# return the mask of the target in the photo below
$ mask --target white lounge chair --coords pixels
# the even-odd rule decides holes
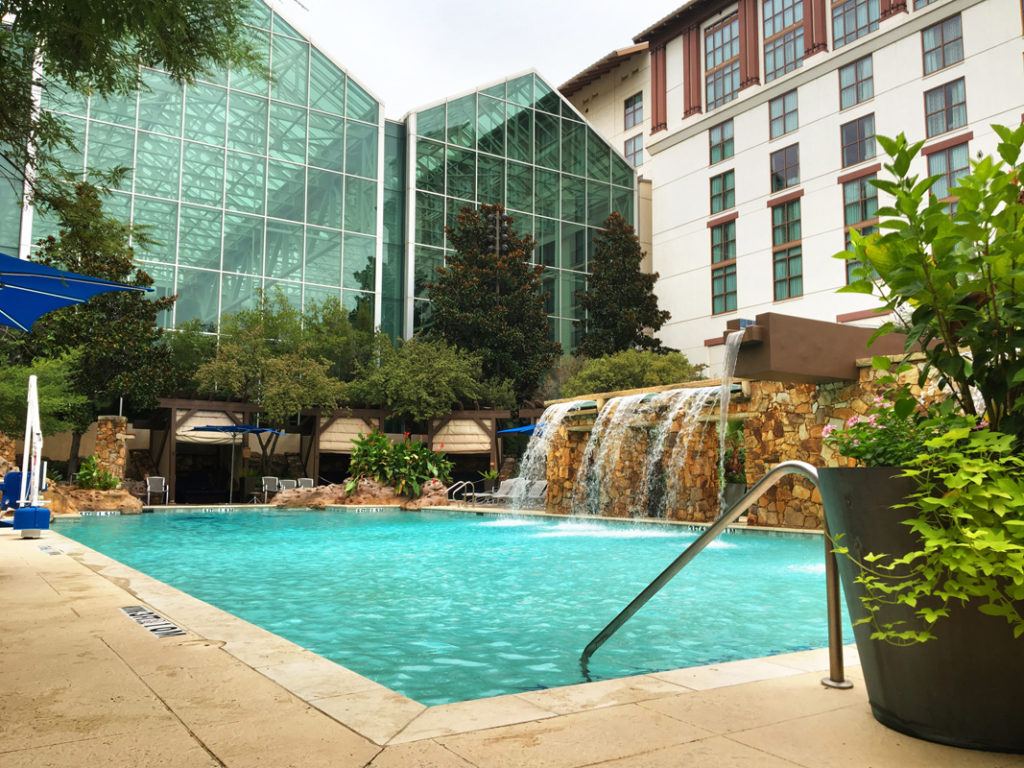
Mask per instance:
[[[511,499],[521,483],[526,482],[517,478],[502,481],[496,491],[492,493],[472,493],[472,499],[473,503],[498,504]]]
[[[534,508],[542,508],[546,506],[547,496],[547,481],[533,481],[530,485],[523,502],[523,506]]]
[[[263,502],[266,503],[271,495],[278,493],[281,489],[280,480],[275,476],[263,476],[261,489],[263,496]]]
[[[165,477],[155,476],[148,476],[146,479],[146,489],[147,505],[151,503],[151,497],[154,495],[162,496],[164,505],[169,504],[169,489]]]
[[[315,488],[315,480],[312,478],[299,478],[297,481],[297,488]]]
[[[293,479],[280,479],[280,490],[289,490],[297,488],[297,481]]]

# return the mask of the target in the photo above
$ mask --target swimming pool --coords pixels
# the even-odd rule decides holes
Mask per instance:
[[[577,657],[590,639],[698,534],[686,527],[552,518],[522,518],[447,512],[264,510],[234,511],[166,511],[138,516],[85,518],[58,522],[60,533],[296,643],[422,703],[430,705],[583,682]],[[629,622],[594,656],[589,669],[594,680],[827,646],[823,543],[818,536],[737,531],[724,534]]]

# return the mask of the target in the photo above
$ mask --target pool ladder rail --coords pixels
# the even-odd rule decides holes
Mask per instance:
[[[818,470],[808,463],[799,461],[786,461],[775,466],[734,505],[726,511],[695,540],[609,623],[587,645],[580,657],[581,669],[585,678],[589,680],[589,662],[593,654],[660,590],[713,541],[731,526],[772,487],[785,477],[793,475],[800,476],[818,486]],[[829,649],[829,675],[821,680],[822,686],[843,689],[853,688],[853,684],[845,678],[843,656],[841,608],[837,563],[826,523],[824,533]]]

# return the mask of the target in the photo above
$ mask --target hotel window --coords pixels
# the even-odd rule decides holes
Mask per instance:
[[[770,157],[771,179],[771,189],[773,193],[800,184],[799,159],[799,144],[794,144],[790,146],[772,153]]]
[[[875,137],[874,114],[869,114],[841,126],[842,166],[845,167],[859,163],[874,157],[876,152]]]
[[[802,64],[804,48],[803,0],[763,0],[765,82],[770,81],[798,68]]]
[[[731,221],[711,228],[712,293],[712,314],[718,314],[737,310],[736,265],[736,221]]]
[[[787,202],[772,207],[773,276],[775,301],[802,296],[802,261],[800,207],[800,199]]]
[[[711,166],[734,155],[734,136],[733,119],[709,128],[709,158]]]
[[[877,177],[873,174],[843,184],[845,245],[848,250],[851,246],[850,231],[856,229],[862,236],[877,231],[878,218],[877,214],[878,202],[877,189],[870,182]],[[861,263],[856,260],[846,261],[846,278],[848,284],[853,281],[853,272]]]
[[[624,105],[624,128],[629,129],[643,122],[643,94],[640,92],[626,99]]]
[[[734,171],[729,171],[715,176],[710,179],[710,203],[711,215],[735,206],[735,192]]]
[[[836,49],[852,42],[878,29],[880,14],[880,5],[879,0],[843,0],[839,2],[833,2],[832,9],[833,43]]]
[[[914,9],[919,10],[936,1],[937,0],[914,0]]]
[[[739,56],[740,52],[738,14],[733,14],[720,22],[713,25],[705,30],[705,69],[707,110],[711,110],[736,98],[739,90],[740,78]]]
[[[956,15],[927,28],[922,31],[923,60],[924,74],[927,75],[952,65],[963,60],[963,47],[961,23],[960,15]]]
[[[947,200],[952,197],[951,191],[956,185],[959,179],[969,172],[969,161],[968,144],[965,143],[928,155],[928,170],[929,176],[941,176],[930,190],[939,200]]]
[[[798,104],[797,91],[793,90],[773,99],[769,102],[770,120],[770,138],[773,139],[796,130],[799,126],[798,113]]]
[[[929,138],[955,129],[963,127],[967,124],[966,105],[965,80],[962,78],[925,92],[926,132]]]
[[[643,161],[643,134],[641,133],[626,140],[624,146],[624,154],[628,162],[634,167],[641,165]]]
[[[840,97],[840,109],[843,110],[873,98],[873,68],[872,57],[869,55],[839,69]]]

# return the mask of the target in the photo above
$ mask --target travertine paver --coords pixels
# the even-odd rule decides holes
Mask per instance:
[[[71,555],[49,556],[33,543],[0,531],[0,768],[266,767],[271,768],[520,768],[961,768],[1024,768],[1024,757],[965,751],[916,740],[886,729],[871,718],[854,650],[847,648],[848,673],[857,686],[851,691],[827,690],[818,685],[829,660],[825,651],[811,651],[427,708],[226,613],[51,533],[48,538]],[[121,614],[122,605],[148,604],[189,631],[184,637],[158,639]]]

